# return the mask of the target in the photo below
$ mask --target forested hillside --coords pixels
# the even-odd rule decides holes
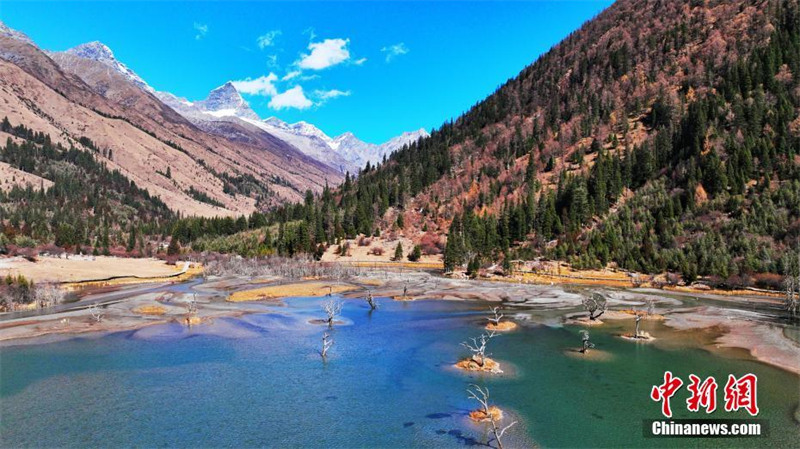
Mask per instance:
[[[302,220],[298,250],[312,251],[318,244],[399,227],[409,232],[432,231],[449,234],[444,263],[449,270],[474,258],[473,265],[511,258],[554,257],[584,268],[615,264],[621,268],[651,273],[669,271],[682,274],[687,282],[706,275],[721,283],[738,284],[770,281],[763,273],[783,274],[788,270],[800,237],[800,31],[798,1],[693,1],[689,2],[621,0],[562,42],[461,117],[374,167],[367,167],[356,181],[348,180],[336,192],[325,191],[319,201],[281,210],[280,221]]]
[[[8,137],[4,146],[0,147],[0,160],[14,168],[37,176],[48,182],[50,186],[16,185],[7,191],[0,192],[0,220],[5,223],[0,239],[0,247],[4,252],[15,247],[19,249],[32,248],[43,242],[52,242],[58,247],[85,253],[108,254],[116,241],[121,244],[127,239],[127,251],[141,254],[154,251],[144,236],[160,235],[175,215],[159,198],[150,195],[116,170],[110,170],[92,154],[102,152],[87,138],[81,144],[93,150],[89,151],[73,147],[65,148],[59,143],[54,144],[49,135],[34,132],[23,125],[14,126],[5,118],[0,125],[0,130],[17,138]]]

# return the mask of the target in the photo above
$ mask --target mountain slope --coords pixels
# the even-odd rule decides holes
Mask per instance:
[[[137,83],[135,74],[116,61],[104,45],[94,44],[65,53],[51,54],[55,61],[18,33],[3,32],[0,36],[0,71],[3,75],[0,85],[0,116],[7,116],[11,123],[24,125],[38,132],[45,132],[64,145],[79,145],[82,137],[88,138],[98,147],[109,151],[102,153],[106,163],[161,199],[173,210],[206,216],[241,214],[289,200],[299,200],[307,188],[319,191],[327,182],[336,182],[341,175],[282,142],[271,137],[247,142],[233,142],[203,131],[157,99],[149,90]],[[163,176],[169,167],[172,177]]]
[[[386,164],[362,174],[355,183],[346,183],[336,195],[327,195],[319,206],[322,217],[341,209],[340,222],[324,228],[328,240],[403,226],[414,235],[422,228],[449,234],[444,263],[447,268],[542,256],[567,260],[580,269],[614,265],[635,271],[679,273],[687,283],[702,275],[706,280],[731,285],[769,284],[771,275],[790,271],[800,236],[800,18],[797,1],[742,1],[663,2],[620,0],[575,32],[453,123],[447,123],[426,139],[394,154]]]

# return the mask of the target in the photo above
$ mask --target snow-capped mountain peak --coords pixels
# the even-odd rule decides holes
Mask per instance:
[[[116,59],[111,49],[104,44],[98,41],[81,44],[64,52],[80,58],[99,62],[113,69],[144,90],[151,93],[156,92],[147,83],[132,70],[124,64]]]
[[[205,100],[195,103],[206,112],[217,117],[233,116],[250,119],[259,120],[258,115],[252,110],[247,102],[241,95],[231,81],[229,81],[219,87],[212,90]]]
[[[299,121],[299,122],[289,125],[289,127],[298,133],[303,135],[317,137],[321,139],[326,142],[330,142],[333,140],[321,130],[315,126],[307,122],[303,121]]]
[[[33,41],[25,34],[21,32],[11,28],[6,25],[0,20],[0,35],[10,37],[18,40],[23,41],[32,45],[35,45]]]
[[[404,146],[415,142],[422,138],[429,137],[429,134],[423,127],[415,131],[404,132],[400,135],[395,137],[380,145],[382,149],[381,154],[382,152],[381,159],[384,155],[388,155]]]
[[[87,43],[81,44],[66,51],[66,52],[86,59],[90,59],[103,62],[111,62],[116,60],[111,49],[104,44],[98,41],[95,41]]]

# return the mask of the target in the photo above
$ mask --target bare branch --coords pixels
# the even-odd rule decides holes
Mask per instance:
[[[473,353],[472,357],[480,366],[484,365],[486,357],[486,351],[487,345],[492,338],[496,336],[496,332],[493,331],[481,334],[478,338],[472,337],[470,339],[472,343],[465,341],[460,344]]]
[[[488,388],[482,388],[475,384],[470,384],[470,385],[467,391],[468,393],[468,398],[473,399],[480,403],[483,410],[488,417],[490,413],[489,408],[489,392]]]
[[[342,307],[343,305],[341,301],[329,300],[322,304],[322,309],[326,312],[327,316],[326,322],[327,322],[329,328],[332,328],[336,317],[341,313]]]
[[[490,317],[489,316],[488,321],[495,324],[495,326],[499,325],[500,322],[504,316],[504,315],[499,313],[500,308],[498,307],[489,308],[492,313],[494,315]]]
[[[589,296],[584,298],[582,302],[585,309],[589,312],[589,316],[590,320],[594,320],[601,316],[606,310],[607,304],[607,299],[602,295],[598,293],[593,293]]]
[[[580,351],[582,353],[588,353],[589,349],[593,348],[596,346],[590,340],[590,336],[588,331],[586,330],[581,330],[580,332],[582,339],[582,347]]]
[[[93,318],[94,318],[96,322],[101,322],[104,315],[104,312],[99,308],[97,304],[92,304],[88,309]]]
[[[330,336],[327,332],[323,334],[322,339],[322,350],[319,352],[324,361],[327,357],[327,354],[328,350],[332,347],[334,343],[334,339],[330,339]]]
[[[371,290],[368,290],[368,294],[366,298],[365,299],[369,306],[370,306],[370,310],[375,310],[379,307],[377,303],[374,299]]]

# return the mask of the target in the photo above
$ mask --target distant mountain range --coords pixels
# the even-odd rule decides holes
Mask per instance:
[[[295,147],[302,152],[342,173],[357,174],[368,162],[374,164],[403,146],[429,135],[424,129],[404,133],[379,145],[364,142],[348,132],[334,138],[330,137],[314,125],[304,122],[288,124],[273,116],[262,121],[230,81],[212,90],[204,100],[190,101],[168,92],[156,91],[131,69],[115,58],[110,48],[97,40],[74,47],[64,52],[48,52],[49,56],[65,70],[72,72],[81,77],[93,77],[91,72],[78,60],[89,60],[101,63],[105,69],[113,70],[141,89],[154,95],[165,104],[202,129],[236,140],[242,140],[241,130],[219,125],[221,121],[234,123],[254,131],[253,126],[274,136]]]
[[[356,175],[368,162],[375,163],[407,144],[427,135],[424,130],[403,134],[380,145],[363,142],[350,133],[332,138],[309,123],[288,124],[274,117],[262,120],[230,82],[212,90],[205,100],[189,101],[167,92],[157,91],[125,64],[116,59],[112,50],[101,42],[86,43],[62,52],[43,51],[26,35],[0,23],[0,119],[6,117],[12,126],[22,125],[36,132],[43,132],[62,145],[86,148],[85,142],[92,142],[93,150],[104,149],[98,156],[111,170],[116,170],[175,211],[191,215],[236,215],[302,199],[307,189],[320,193],[325,185],[337,185],[347,172]]]
[[[322,162],[341,172],[355,174],[368,163],[375,164],[402,147],[429,135],[423,128],[412,132],[406,132],[379,145],[364,142],[349,132],[332,138],[312,124],[302,121],[291,125],[273,116],[263,120],[256,114],[230,81],[223,85],[211,91],[205,100],[193,102],[166,92],[156,92],[156,96],[163,102],[200,127],[213,128],[213,122],[229,121],[239,123],[243,122],[256,127],[294,146],[305,154]]]
[[[344,178],[341,172],[305,154],[293,146],[263,131],[237,123],[223,122],[207,129],[196,125],[157,98],[148,84],[114,57],[110,49],[99,43],[86,44],[65,52],[49,53],[42,51],[25,35],[0,23],[0,119],[5,118],[11,126],[24,126],[34,132],[48,135],[54,144],[93,151],[97,160],[165,203],[171,210],[187,215],[218,216],[246,214],[290,201],[300,201],[308,189],[319,193],[326,185],[336,185]],[[54,175],[42,172],[41,177],[51,181]]]

